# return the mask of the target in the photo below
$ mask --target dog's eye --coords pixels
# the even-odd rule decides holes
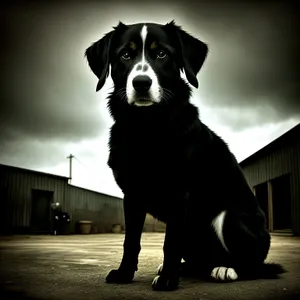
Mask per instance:
[[[121,57],[125,60],[129,60],[131,57],[130,58],[130,53],[127,51],[123,52],[123,53]]]
[[[157,53],[157,58],[162,59],[166,57],[167,55],[165,51],[161,50],[160,49]]]

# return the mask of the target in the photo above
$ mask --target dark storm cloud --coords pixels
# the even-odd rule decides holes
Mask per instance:
[[[293,2],[285,1],[278,2],[250,1],[166,1],[150,2],[137,1],[105,1],[25,1],[1,10],[1,28],[0,139],[2,143],[0,150],[7,155],[15,148],[21,150],[14,155],[26,155],[23,157],[34,157],[34,153],[41,153],[43,146],[37,142],[44,142],[44,151],[50,152],[54,159],[65,154],[59,145],[93,138],[99,135],[103,126],[99,109],[99,102],[108,92],[95,93],[96,79],[88,68],[83,56],[85,48],[117,24],[119,20],[135,19],[139,23],[146,15],[148,22],[162,13],[163,9],[174,12],[174,19],[192,34],[199,37],[209,44],[210,51],[205,65],[199,75],[199,89],[195,91],[195,98],[199,98],[199,104],[210,108],[220,121],[235,130],[240,130],[261,124],[272,123],[300,117],[299,84],[299,22],[296,15],[297,10]],[[166,18],[164,22],[171,21]]]
[[[224,123],[231,126],[234,131],[260,124],[278,122],[293,118],[300,119],[300,76],[299,67],[300,63],[299,22],[296,5],[289,1],[281,2],[271,2],[253,5],[241,3],[230,8],[223,8],[223,15],[216,13],[198,22],[193,23],[193,28],[203,28],[203,34],[210,47],[210,53],[207,59],[206,64],[199,76],[200,82],[199,90],[194,92],[199,97],[204,105],[217,108],[215,113],[219,113]],[[196,12],[191,11],[186,14],[192,19],[196,17]],[[222,12],[221,7],[215,11]]]
[[[0,115],[1,125],[0,138],[15,139],[17,135],[19,139],[34,138],[41,140],[61,140],[69,142],[94,137],[98,135],[102,125],[94,90],[90,85],[87,79],[88,71],[83,55],[84,50],[77,39],[76,14],[73,18],[55,6],[32,5],[29,7],[23,6],[10,8],[3,23],[4,39],[2,46],[1,62],[2,66]]]
[[[0,163],[3,163],[15,166],[26,167],[24,168],[36,169],[40,167],[45,167],[54,166],[60,163],[67,163],[66,159],[68,152],[66,148],[62,146],[59,142],[40,141],[36,139],[21,138],[19,136],[14,139],[6,140],[2,140],[0,147],[1,160]]]

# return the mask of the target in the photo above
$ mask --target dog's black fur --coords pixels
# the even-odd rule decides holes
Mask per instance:
[[[270,236],[266,227],[265,216],[249,186],[235,158],[223,140],[199,120],[198,109],[189,102],[191,88],[180,76],[180,71],[184,69],[188,82],[198,88],[197,74],[205,61],[208,50],[207,45],[185,32],[173,22],[164,25],[148,24],[149,38],[161,43],[169,56],[164,60],[148,59],[164,92],[161,102],[145,108],[127,104],[126,97],[120,91],[126,90],[126,81],[135,61],[125,61],[120,58],[120,50],[132,40],[138,42],[143,24],[125,25],[120,22],[118,26],[86,50],[86,57],[92,70],[98,78],[97,91],[103,87],[111,64],[111,75],[114,82],[114,91],[109,97],[108,106],[114,121],[110,134],[109,146],[110,150],[108,164],[112,170],[117,183],[124,193],[124,209],[126,230],[122,263],[117,270],[112,270],[107,277],[107,282],[131,282],[137,269],[141,235],[146,214],[149,213],[166,224],[163,267],[153,282],[153,288],[157,290],[172,290],[178,287],[181,259],[184,259],[189,269],[209,276],[213,268],[221,266],[234,268],[240,277],[274,275],[283,271],[279,265],[267,266],[264,262],[270,248]],[[229,252],[224,249],[211,225],[214,218],[225,209],[227,213],[224,222],[223,233],[224,239]]]

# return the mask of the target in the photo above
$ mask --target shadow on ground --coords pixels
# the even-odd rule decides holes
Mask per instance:
[[[47,300],[62,299],[66,300],[111,299],[170,299],[174,300],[190,299],[205,300],[240,299],[244,300],[251,299],[277,300],[286,299],[300,299],[300,238],[273,236],[271,249],[268,261],[281,263],[287,271],[277,279],[261,279],[253,281],[239,281],[231,283],[219,283],[203,281],[198,279],[182,278],[179,290],[171,292],[156,292],[151,290],[151,283],[157,267],[162,260],[162,249],[164,234],[160,233],[143,233],[139,269],[133,283],[128,285],[114,285],[105,283],[105,277],[111,269],[117,267],[122,256],[123,234],[114,234],[55,236],[22,236],[2,238],[0,242],[0,300],[16,299]]]

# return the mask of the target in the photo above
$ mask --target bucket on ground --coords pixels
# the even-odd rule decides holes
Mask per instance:
[[[87,221],[81,220],[83,221],[78,221],[79,233],[82,234],[90,234],[92,226],[92,221]]]

